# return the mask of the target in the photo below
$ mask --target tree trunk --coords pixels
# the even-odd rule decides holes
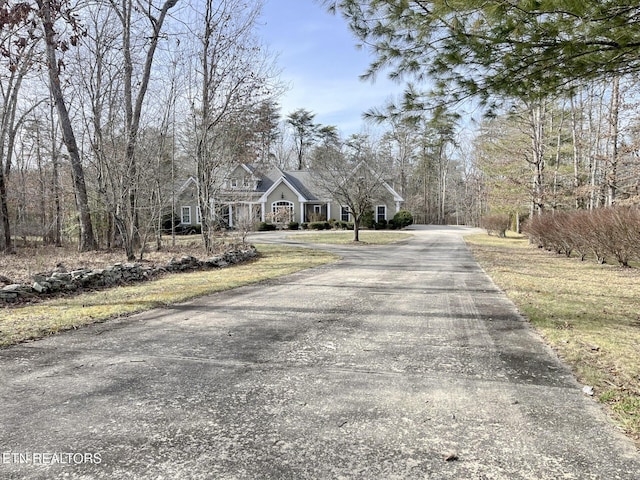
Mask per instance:
[[[610,134],[611,150],[609,166],[606,179],[607,185],[607,206],[611,206],[615,204],[617,189],[617,174],[619,147],[619,120],[620,98],[620,90],[619,88],[620,78],[616,76],[613,82],[613,87],[611,98],[610,127]]]
[[[3,230],[3,241],[1,245],[4,252],[9,253],[13,251],[13,247],[12,243],[7,199],[7,195],[4,172],[0,166],[0,218]]]
[[[354,217],[354,242],[358,242],[360,241],[359,237],[360,225],[360,216],[356,217]]]
[[[579,169],[580,161],[580,151],[578,143],[578,132],[576,108],[574,96],[571,96],[570,100],[572,131],[572,141],[573,163],[573,180],[575,208],[579,209],[583,206],[583,202],[578,190],[580,186],[580,173]]]
[[[93,232],[93,228],[88,203],[88,199],[83,168],[68,111],[65,104],[60,82],[58,67],[56,56],[55,33],[53,24],[50,0],[38,0],[38,4],[42,18],[46,42],[46,48],[50,91],[56,106],[63,136],[63,140],[69,154],[73,177],[74,190],[80,225],[79,251],[96,250],[96,243]]]
[[[544,140],[545,132],[546,105],[540,104],[530,106],[530,118],[532,149],[532,166],[534,170],[532,190],[532,213],[542,214],[544,210],[545,194],[544,176],[545,162],[544,158],[545,148]]]

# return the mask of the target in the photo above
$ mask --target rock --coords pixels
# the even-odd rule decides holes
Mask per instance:
[[[73,279],[79,278],[91,273],[92,270],[88,269],[78,269],[80,270],[75,270],[71,272],[70,273]]]
[[[69,281],[73,278],[72,277],[70,273],[62,272],[56,272],[52,273],[51,278],[63,282]]]
[[[455,452],[448,452],[444,457],[444,461],[448,462],[455,461],[459,460],[459,457],[457,453]]]
[[[12,302],[22,296],[76,290],[82,287],[111,287],[129,281],[133,282],[146,280],[164,272],[171,272],[207,268],[222,268],[228,265],[243,262],[258,255],[255,247],[251,246],[243,250],[238,250],[211,257],[203,262],[192,256],[185,255],[178,260],[174,257],[165,266],[146,267],[139,263],[117,263],[103,269],[78,269],[68,272],[63,264],[59,264],[53,272],[41,272],[33,276],[33,283],[26,285],[13,283],[6,277],[0,276],[0,286],[6,285],[0,289],[0,302]]]
[[[23,288],[23,285],[19,284],[11,284],[4,287],[0,290],[1,292],[12,293],[16,293],[20,292]]]
[[[43,293],[46,292],[47,288],[41,283],[37,282],[35,282],[32,284],[32,288],[35,292],[39,293]]]
[[[584,386],[582,389],[582,391],[585,395],[592,396],[594,395],[594,390],[592,386]]]

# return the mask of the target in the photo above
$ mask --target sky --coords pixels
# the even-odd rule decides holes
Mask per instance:
[[[384,105],[388,99],[399,94],[403,90],[401,86],[380,75],[375,82],[359,80],[359,76],[365,72],[372,59],[366,50],[356,48],[357,40],[350,32],[346,21],[339,15],[330,14],[315,0],[265,0],[260,32],[263,41],[277,57],[277,64],[282,70],[280,77],[289,88],[280,100],[283,116],[301,107],[316,113],[315,122],[324,125],[335,125],[344,136],[362,131],[364,123],[362,115],[365,110]]]

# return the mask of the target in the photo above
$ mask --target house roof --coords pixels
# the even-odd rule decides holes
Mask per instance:
[[[299,201],[304,202],[324,202],[328,201],[326,192],[325,194],[312,170],[283,170],[277,167],[272,168],[269,171],[263,172],[255,166],[250,164],[241,164],[234,167],[233,171],[242,168],[256,180],[257,180],[255,189],[248,190],[240,189],[228,190],[223,193],[230,196],[235,192],[241,192],[250,193],[253,195],[260,195],[260,200],[265,201],[269,194],[279,185],[283,183],[287,185],[298,197]],[[386,181],[381,183],[391,194],[395,201],[405,201]],[[179,192],[183,191],[192,184],[198,185],[194,177],[190,177],[185,181],[181,182]],[[362,166],[359,164],[356,169]]]

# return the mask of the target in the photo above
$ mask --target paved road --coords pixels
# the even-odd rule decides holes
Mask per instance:
[[[430,228],[418,231],[415,239],[392,247],[343,247],[341,262],[260,285],[243,288],[166,309],[98,325],[0,351],[0,478],[173,479],[607,479],[640,479],[639,453],[608,421],[592,399],[581,394],[581,388],[474,262],[456,228]]]

